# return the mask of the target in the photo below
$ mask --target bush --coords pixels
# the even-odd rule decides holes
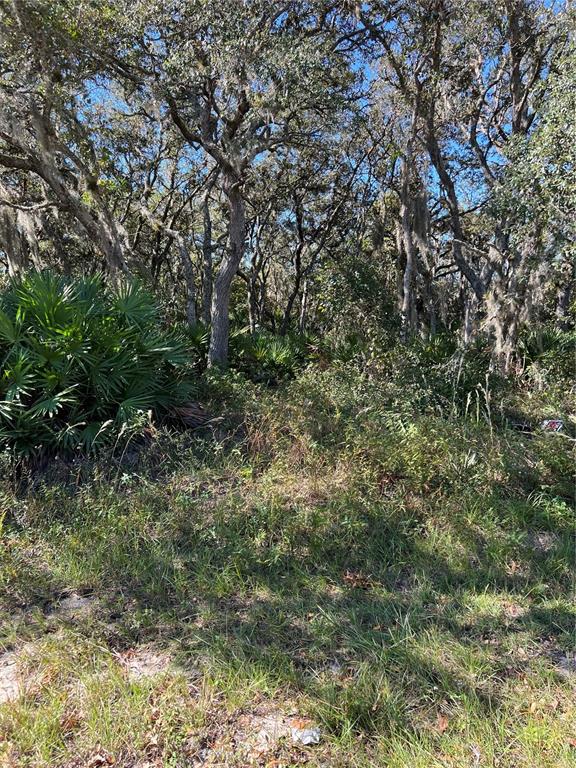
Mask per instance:
[[[528,374],[532,373],[531,368],[538,367],[541,372],[547,372],[545,378],[553,380],[560,379],[571,382],[574,372],[574,351],[576,347],[576,331],[562,331],[552,327],[545,327],[540,329],[526,333],[520,340],[519,351],[523,357]]]
[[[289,378],[295,375],[297,371],[305,365],[309,355],[306,336],[297,334],[282,336],[277,336],[261,330],[253,334],[248,333],[246,329],[238,329],[231,334],[230,345],[230,354],[232,366],[245,373],[252,379],[258,382],[275,383],[283,379]]]
[[[59,452],[90,451],[125,434],[136,424],[145,422],[148,411],[160,413],[185,399],[191,387],[187,374],[188,352],[179,334],[160,330],[157,309],[151,297],[135,283],[128,283],[114,290],[107,288],[100,277],[73,280],[44,272],[31,274],[11,282],[0,296],[0,353],[2,361],[0,388],[0,442],[20,456]]]

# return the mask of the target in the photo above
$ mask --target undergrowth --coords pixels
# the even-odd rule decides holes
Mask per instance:
[[[267,389],[236,374],[209,374],[204,383],[211,411],[225,420],[199,433],[162,432],[132,455],[95,459],[78,475],[21,478],[19,487],[3,484],[0,644],[17,655],[20,673],[29,685],[18,699],[0,708],[1,751],[8,765],[39,767],[101,764],[170,766],[205,765],[432,766],[567,767],[573,764],[576,720],[574,642],[574,528],[571,441],[567,434],[514,431],[486,408],[459,410],[450,398],[412,401],[413,386],[379,369],[366,373],[338,364],[324,370],[312,366],[278,388]],[[321,743],[308,747],[294,744],[289,734],[260,748],[254,736],[277,712],[320,729]],[[170,657],[172,667],[157,676],[136,680],[126,677],[125,658],[151,648]],[[58,612],[59,602],[72,593],[92,601],[81,618]]]
[[[142,431],[150,422],[149,414],[158,417],[170,407],[185,400],[192,388],[189,352],[180,334],[160,329],[157,306],[151,296],[135,283],[123,285],[116,290],[108,289],[100,277],[69,279],[45,271],[12,280],[0,295],[0,445],[6,446],[15,457],[35,457],[42,455],[86,453],[119,440],[132,430]]]

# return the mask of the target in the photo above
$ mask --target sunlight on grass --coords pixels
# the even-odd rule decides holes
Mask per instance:
[[[65,765],[70,755],[104,754],[126,762],[143,753],[169,766],[206,750],[224,750],[230,765],[243,764],[234,751],[244,720],[280,706],[286,717],[308,718],[322,729],[321,745],[300,749],[281,739],[269,755],[305,754],[309,765],[568,767],[573,761],[575,675],[571,659],[575,614],[571,598],[573,517],[569,501],[545,491],[525,493],[525,462],[547,461],[536,442],[519,447],[512,435],[493,435],[491,453],[482,452],[483,428],[454,423],[449,427],[429,417],[407,432],[379,418],[358,424],[334,413],[332,403],[318,417],[341,425],[339,441],[330,427],[314,443],[305,438],[318,427],[302,413],[291,435],[279,434],[252,457],[249,448],[218,451],[200,470],[197,457],[208,445],[198,438],[167,467],[160,483],[141,470],[111,483],[105,474],[77,488],[47,485],[10,504],[26,506],[29,525],[8,527],[2,540],[2,644],[16,651],[28,687],[20,699],[0,707],[4,754],[24,766]],[[172,667],[158,676],[131,681],[121,660],[150,643],[171,656]],[[270,432],[282,421],[282,408],[294,408],[289,401],[262,406]],[[83,614],[58,609],[64,596],[77,593]]]

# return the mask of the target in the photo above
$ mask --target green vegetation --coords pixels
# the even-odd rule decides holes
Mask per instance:
[[[12,0],[0,6],[0,768],[293,768],[569,768],[576,765],[575,447],[576,253],[576,60],[574,3],[545,0],[307,0]]]
[[[100,277],[72,280],[43,271],[12,281],[0,296],[0,355],[2,359],[0,389],[0,441],[19,456],[32,456],[47,452],[89,451],[130,433],[132,426],[142,428],[147,411],[160,413],[168,407],[185,399],[191,388],[184,372],[191,358],[180,335],[160,329],[154,300],[134,282],[115,290],[107,289]]]
[[[15,655],[25,688],[20,697],[0,707],[0,752],[9,766],[107,765],[225,765],[436,766],[567,767],[574,764],[575,693],[573,576],[574,528],[571,441],[565,434],[523,434],[494,423],[496,392],[484,391],[480,405],[457,414],[449,397],[432,397],[423,390],[415,408],[416,377],[410,384],[409,363],[389,358],[368,376],[347,362],[322,370],[314,365],[275,389],[266,389],[237,374],[209,376],[204,384],[212,394],[211,411],[226,420],[205,432],[161,433],[138,454],[86,463],[78,470],[56,463],[46,476],[21,477],[19,487],[4,486],[1,587],[0,644]],[[321,729],[321,743],[307,747],[293,743],[290,732],[262,741],[259,734],[271,722],[314,724]],[[541,413],[543,393],[510,388],[506,398]],[[131,659],[157,672],[133,676]],[[78,608],[66,608],[71,595],[78,595]]]

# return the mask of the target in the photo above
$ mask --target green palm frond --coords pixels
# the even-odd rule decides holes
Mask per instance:
[[[75,402],[73,391],[77,387],[73,386],[68,388],[36,402],[29,409],[31,413],[36,413],[42,416],[47,416],[52,417],[61,410],[64,406]]]
[[[36,379],[36,375],[30,353],[25,349],[20,349],[16,347],[15,352],[14,359],[6,361],[3,368],[0,386],[4,394],[4,398],[9,401],[16,400],[20,400],[24,397],[28,396],[33,390]]]
[[[155,304],[151,296],[147,293],[135,282],[131,282],[122,285],[118,288],[112,299],[112,307],[119,317],[123,319],[128,323],[141,327],[142,324],[149,323],[157,318],[157,312]]]
[[[20,337],[20,325],[18,322],[14,322],[4,311],[0,310],[0,339],[9,344],[14,344],[18,342]]]
[[[137,429],[143,425],[149,411],[158,412],[185,401],[191,389],[191,381],[188,377],[191,355],[189,347],[178,333],[160,331],[157,322],[158,313],[152,298],[136,283],[128,283],[113,291],[109,290],[100,276],[75,281],[48,272],[30,274],[11,281],[0,296],[0,348],[3,359],[0,375],[0,441],[24,456],[39,451],[92,451],[129,430]]]
[[[7,421],[13,421],[18,417],[18,412],[22,410],[22,405],[18,401],[12,400],[0,400],[0,418]]]

